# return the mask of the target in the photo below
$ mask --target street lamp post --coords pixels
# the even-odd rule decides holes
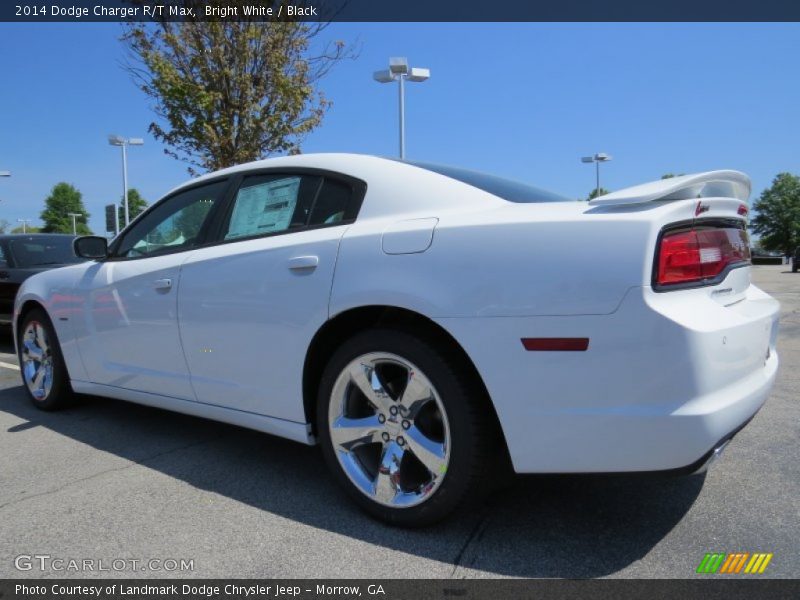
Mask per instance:
[[[76,218],[79,217],[83,216],[83,213],[68,213],[69,216],[72,217],[73,235],[77,235],[76,222]]]
[[[31,219],[24,219],[20,218],[16,220],[21,223],[22,223],[23,230],[23,234],[27,233],[27,224],[31,222]]]
[[[0,171],[0,177],[9,177],[11,176],[11,172],[6,170],[2,170],[4,171]]]
[[[143,145],[143,138],[126,138],[116,135],[109,135],[109,144],[113,146],[120,146],[122,150],[123,176],[123,185],[124,189],[123,198],[125,225],[126,227],[129,222],[128,193],[127,168],[127,146],[139,146]]]
[[[430,78],[430,70],[426,68],[413,68],[409,67],[407,58],[403,57],[394,57],[389,59],[389,69],[375,72],[372,78],[381,83],[388,83],[397,81],[399,85],[398,91],[399,95],[399,142],[400,158],[405,160],[405,117],[404,86],[405,81],[416,82],[423,82]]]
[[[6,170],[2,171],[0,171],[0,177],[9,177],[11,176],[11,172]]]
[[[592,156],[582,157],[581,160],[584,163],[595,163],[596,167],[596,196],[600,196],[600,171],[599,166],[601,162],[607,162],[613,159],[611,156],[605,153],[597,153]]]

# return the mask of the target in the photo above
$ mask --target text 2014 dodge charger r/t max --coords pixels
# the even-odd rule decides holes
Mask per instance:
[[[122,399],[240,425],[310,444],[319,443],[335,477],[368,512],[396,524],[415,525],[436,521],[485,488],[487,473],[506,460],[520,473],[631,472],[698,468],[755,414],[768,396],[776,374],[777,302],[752,284],[745,220],[749,181],[741,172],[721,171],[678,177],[612,193],[586,203],[566,200],[526,185],[467,170],[357,155],[329,154],[270,159],[209,174],[179,187],[140,216],[107,247],[105,238],[78,238],[75,252],[93,261],[30,277],[15,299],[14,327],[25,386],[38,408],[57,409],[75,392]]]

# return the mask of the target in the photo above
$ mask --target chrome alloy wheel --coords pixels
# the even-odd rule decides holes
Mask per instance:
[[[24,380],[32,396],[37,400],[45,400],[49,397],[53,383],[53,361],[47,333],[43,325],[37,321],[30,321],[23,332],[21,354],[22,369]]]
[[[391,507],[407,507],[422,503],[434,493],[445,477],[450,455],[450,434],[446,412],[439,396],[428,378],[414,365],[397,355],[378,352],[365,354],[350,362],[339,375],[333,387],[328,414],[328,422],[332,446],[340,464],[349,478],[361,492],[377,503]]]

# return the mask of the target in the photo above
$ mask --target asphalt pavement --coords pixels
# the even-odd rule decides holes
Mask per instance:
[[[754,266],[754,281],[782,302],[779,348],[781,363],[777,383],[768,403],[730,445],[707,475],[678,478],[643,476],[521,476],[479,510],[424,530],[403,530],[385,526],[363,515],[338,489],[325,470],[319,450],[243,429],[109,399],[83,398],[76,407],[56,413],[39,412],[30,405],[22,389],[9,336],[0,337],[0,578],[113,576],[170,577],[350,578],[635,577],[691,578],[706,552],[768,552],[774,555],[763,577],[799,577],[800,569],[800,277],[785,266]],[[94,571],[72,570],[70,561],[91,560]]]

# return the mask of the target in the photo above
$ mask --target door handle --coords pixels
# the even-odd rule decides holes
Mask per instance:
[[[319,263],[319,257],[314,255],[310,255],[308,256],[301,256],[290,258],[288,262],[288,266],[290,270],[296,270],[315,269]]]
[[[0,271],[0,279],[6,280],[4,279],[9,279],[9,273],[6,271]]]
[[[168,278],[163,279],[159,279],[154,282],[154,288],[157,290],[170,290],[172,287],[172,279]]]

